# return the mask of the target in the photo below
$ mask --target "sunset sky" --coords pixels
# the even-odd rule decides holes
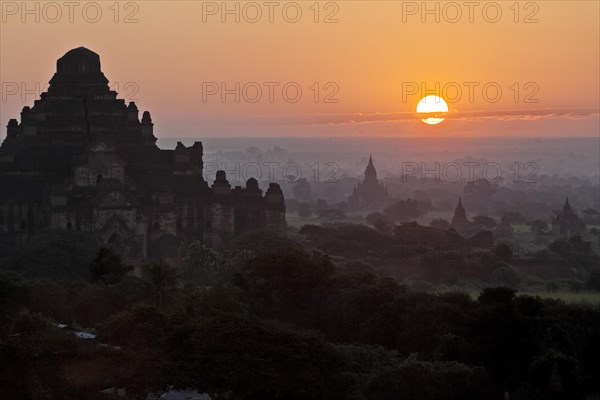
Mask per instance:
[[[239,2],[240,22],[235,22],[235,15],[222,15],[222,2],[180,1],[119,2],[119,16],[112,1],[99,1],[102,15],[96,23],[96,10],[82,2],[74,10],[71,24],[68,7],[62,7],[60,18],[45,2],[27,2],[31,10],[38,6],[40,21],[36,22],[36,12],[26,15],[21,2],[2,1],[0,36],[0,79],[3,85],[0,118],[3,139],[9,118],[18,118],[22,106],[32,105],[35,95],[9,92],[14,85],[31,90],[48,83],[56,67],[56,60],[73,47],[85,46],[101,55],[102,70],[123,99],[135,99],[140,110],[150,110],[158,137],[247,136],[367,136],[487,135],[528,136],[597,136],[599,132],[600,82],[600,2],[591,1],[496,2],[476,2],[472,10],[461,2],[428,2],[427,7],[440,13],[423,14],[422,2],[366,1],[325,2],[299,1],[283,10],[286,2],[274,2],[272,23],[266,3]],[[425,125],[414,111],[420,98],[433,92],[446,98],[450,110],[445,121],[438,125]],[[229,94],[223,103],[220,94],[208,95],[205,90],[224,83],[232,89],[240,81],[240,102]],[[303,94],[296,104],[284,99],[281,88],[289,82],[291,98],[299,86]],[[277,82],[272,103],[265,82]],[[254,103],[246,100],[255,98],[255,86],[262,86],[262,97]],[[428,92],[406,93],[425,83]],[[292,23],[298,9],[303,12],[298,22]],[[436,83],[446,88],[446,93],[436,92]],[[321,89],[315,103],[315,81]],[[258,8],[263,16],[252,24]],[[338,102],[324,102],[327,95]],[[227,2],[229,8],[236,8],[236,2]],[[247,83],[247,99],[241,92]],[[456,89],[463,90],[459,99]]]

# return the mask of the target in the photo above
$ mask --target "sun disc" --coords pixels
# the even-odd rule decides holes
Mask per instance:
[[[446,119],[441,116],[448,112],[448,106],[444,99],[438,96],[433,95],[429,95],[421,99],[418,104],[416,109],[417,113],[428,114],[427,118],[424,118],[421,120],[427,124],[433,125],[438,124]]]

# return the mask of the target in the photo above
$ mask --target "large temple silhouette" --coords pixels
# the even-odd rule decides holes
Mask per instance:
[[[255,179],[248,179],[245,188],[230,186],[223,171],[219,171],[211,188],[203,178],[203,147],[200,141],[188,147],[179,142],[174,150],[161,150],[156,144],[151,115],[145,110],[140,121],[138,108],[133,101],[127,105],[109,88],[107,79],[102,72],[99,55],[82,46],[68,52],[57,61],[57,69],[48,88],[32,106],[22,108],[20,124],[16,119],[9,120],[6,137],[0,148],[0,239],[16,244],[27,240],[39,230],[47,228],[73,229],[94,235],[101,244],[112,246],[127,260],[132,261],[155,257],[169,259],[180,257],[185,246],[192,241],[204,240],[211,235],[237,235],[254,229],[269,229],[282,235],[285,231],[285,207],[283,194],[278,184],[271,183],[264,195]]]
[[[391,200],[388,189],[377,177],[377,173],[371,155],[364,174],[364,181],[355,186],[348,202],[351,209],[358,210],[379,210],[388,205]]]

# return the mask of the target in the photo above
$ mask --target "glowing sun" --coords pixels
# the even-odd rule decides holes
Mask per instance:
[[[433,95],[429,95],[421,99],[418,104],[416,109],[417,113],[422,113],[427,114],[426,118],[423,118],[422,121],[428,124],[433,125],[438,124],[444,120],[443,115],[448,112],[448,106],[444,99],[438,96]]]

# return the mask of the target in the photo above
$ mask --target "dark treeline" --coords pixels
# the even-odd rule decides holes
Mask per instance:
[[[239,260],[239,268],[227,268],[224,274],[211,274],[211,286],[206,286],[207,256],[206,249],[198,248],[186,259],[187,271],[159,262],[146,264],[137,278],[108,250],[100,250],[89,262],[88,280],[35,280],[4,271],[0,279],[1,332],[0,353],[4,361],[0,375],[1,399],[99,399],[106,388],[126,388],[127,398],[144,399],[151,392],[160,392],[175,388],[190,388],[210,394],[214,399],[420,399],[502,399],[508,392],[511,399],[581,399],[599,392],[600,372],[600,311],[596,308],[567,305],[559,301],[516,295],[514,290],[502,287],[485,289],[476,300],[463,293],[436,294],[413,291],[356,263],[334,263],[326,254],[282,246],[264,251],[228,253],[227,258]],[[96,339],[81,339],[58,327],[58,322],[96,334]],[[203,260],[200,271],[193,271],[194,257]]]
[[[506,286],[514,289],[565,288],[573,292],[585,290],[598,291],[599,259],[592,242],[579,235],[557,238],[544,245],[530,245],[511,238],[505,239],[495,239],[490,231],[481,231],[467,238],[452,230],[423,226],[412,222],[387,229],[373,228],[358,224],[305,225],[299,229],[299,235],[306,244],[341,259],[350,260],[359,260],[404,281],[422,288],[434,288],[444,285],[463,288],[493,286]]]

